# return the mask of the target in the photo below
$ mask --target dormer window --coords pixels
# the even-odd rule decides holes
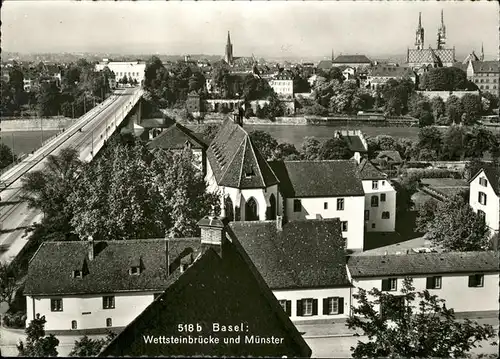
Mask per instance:
[[[83,276],[83,274],[81,270],[74,270],[73,273],[73,278],[82,278]]]
[[[250,178],[256,175],[255,174],[253,167],[250,167],[250,169],[247,169],[245,172],[245,176],[246,178]]]
[[[139,275],[141,271],[139,266],[132,266],[131,268],[130,266],[129,274],[132,275]]]

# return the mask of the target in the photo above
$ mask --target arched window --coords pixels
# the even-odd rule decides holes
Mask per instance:
[[[75,320],[74,319],[71,323],[71,327],[73,330],[77,329],[77,321]]]
[[[110,318],[106,318],[106,327],[112,327],[112,319]]]
[[[371,197],[371,207],[378,207],[379,201],[379,199],[377,195],[375,195]]]
[[[259,220],[258,211],[258,205],[256,200],[252,197],[246,202],[245,207],[245,220],[248,221],[255,221]]]
[[[270,197],[269,200],[270,205],[268,208],[266,219],[271,220],[277,219],[276,218],[276,206],[276,199],[273,193]]]
[[[233,203],[230,197],[228,196],[227,196],[224,201],[225,214],[226,218],[230,221],[234,221],[234,208]]]

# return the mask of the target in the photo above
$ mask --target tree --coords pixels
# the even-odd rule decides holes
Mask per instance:
[[[16,280],[16,272],[14,268],[10,265],[4,262],[0,262],[0,302],[6,302],[10,304],[12,302],[13,296],[15,292],[17,287]]]
[[[438,96],[433,98],[432,97],[431,104],[432,112],[435,122],[439,123],[439,121],[446,113],[446,107],[444,102],[442,98]]]
[[[465,94],[461,99],[461,101],[464,113],[464,121],[463,121],[465,125],[471,125],[477,122],[480,117],[482,111],[482,107],[481,100],[480,96],[473,94]]]
[[[211,124],[205,127],[203,131],[203,137],[210,142],[214,139],[220,129],[220,127],[219,125]]]
[[[409,106],[409,114],[413,117],[419,119],[419,123],[420,127],[429,126],[434,123],[434,119],[432,113],[432,106],[428,99],[422,95],[418,93],[414,93],[410,98],[408,108]]]
[[[48,155],[45,167],[41,170],[27,173],[22,180],[22,199],[28,202],[29,207],[39,209],[44,213],[44,221],[49,225],[53,226],[62,233],[67,234],[71,232],[70,222],[72,215],[68,200],[75,186],[76,180],[82,169],[83,165],[79,158],[77,150],[68,148],[63,148],[59,155]]]
[[[327,116],[328,114],[328,109],[317,103],[314,103],[312,106],[308,106],[304,108],[303,112],[307,115]]]
[[[304,160],[314,160],[319,159],[322,145],[320,141],[319,141],[314,137],[305,137],[304,141],[301,145],[301,154]]]
[[[285,111],[284,107],[282,103],[276,94],[274,92],[269,96],[268,113],[269,117],[272,119],[279,117],[284,115]]]
[[[419,183],[419,177],[413,173],[404,173],[398,180],[394,182],[395,187],[396,191],[396,219],[400,216],[405,214],[411,210],[414,204],[412,198],[412,197],[417,191]]]
[[[319,155],[320,159],[324,160],[339,159],[349,159],[353,155],[345,141],[341,138],[331,138],[324,142],[321,148]]]
[[[49,83],[43,83],[37,96],[38,112],[40,116],[50,116],[57,115],[59,111],[59,89],[53,81]]]
[[[405,114],[408,109],[408,100],[410,96],[414,90],[414,83],[409,79],[405,79],[399,80],[389,79],[383,88],[382,93],[385,102],[384,111],[386,114],[393,115],[398,115]]]
[[[440,132],[436,128],[432,127],[425,127],[420,129],[418,136],[417,146],[421,152],[423,150],[433,151],[439,155],[442,150],[442,138]]]
[[[438,201],[433,198],[429,198],[429,199],[425,201],[418,211],[416,222],[416,229],[421,232],[426,232],[428,224],[434,220],[436,213],[438,205]]]
[[[448,199],[438,205],[434,220],[428,223],[427,227],[428,233],[428,239],[432,240],[435,245],[440,246],[449,251],[478,251],[490,249],[489,231],[484,219],[474,212],[462,195],[456,195]]]
[[[413,279],[408,277],[403,280],[402,296],[398,296],[373,288],[370,292],[360,288],[357,293],[352,296],[358,301],[358,305],[352,307],[352,316],[346,320],[349,329],[360,329],[368,338],[367,342],[358,341],[356,347],[351,347],[353,358],[377,357],[400,358],[464,357],[467,352],[478,345],[481,341],[494,338],[495,333],[491,325],[481,325],[468,319],[460,321],[455,318],[454,310],[446,307],[444,300],[435,295],[431,295],[428,290],[416,292],[412,283]]]
[[[491,113],[493,109],[498,108],[499,104],[499,97],[489,92],[481,92],[482,100],[485,100],[485,104],[483,106],[483,111],[485,115]]]
[[[3,143],[0,143],[0,169],[2,169],[6,167],[16,160],[16,156],[14,156],[10,147]]]
[[[465,156],[469,158],[482,158],[486,152],[492,149],[498,149],[497,144],[496,138],[492,132],[482,127],[474,126],[471,131],[465,134],[464,142],[464,146]]]
[[[276,149],[278,145],[277,140],[267,132],[258,130],[255,130],[249,133],[250,138],[255,147],[259,150],[262,155],[266,160],[271,158],[273,153]]]
[[[388,135],[379,135],[375,137],[377,143],[380,150],[398,150],[398,147],[397,142],[392,136]]]
[[[46,337],[44,327],[46,323],[45,315],[41,317],[37,313],[35,320],[34,318],[24,332],[27,334],[26,343],[25,345],[21,340],[17,346],[19,356],[30,357],[55,357],[59,354],[56,348],[59,344],[59,340],[52,334]]]
[[[461,122],[462,115],[464,111],[461,100],[457,97],[453,95],[447,99],[445,107],[446,107],[446,113],[448,118],[451,123],[457,123],[457,124]]]
[[[446,160],[459,160],[463,158],[464,154],[464,147],[466,134],[464,130],[461,126],[451,125],[447,130],[443,138],[443,143],[442,158]]]
[[[79,341],[75,341],[75,344],[72,350],[69,354],[70,357],[94,357],[98,355],[102,348],[108,344],[117,334],[110,332],[105,339],[91,339],[86,335],[82,337]]]
[[[422,76],[420,83],[420,88],[424,90],[433,91],[446,91],[465,90],[469,87],[466,72],[456,67],[439,67],[437,68],[432,68]]]
[[[293,144],[287,143],[280,143],[273,152],[271,158],[271,160],[298,160],[300,159],[300,155],[296,148]]]

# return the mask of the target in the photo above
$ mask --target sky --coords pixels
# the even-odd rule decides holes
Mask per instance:
[[[9,0],[3,3],[1,14],[2,25],[1,44],[4,51],[28,53],[53,52],[73,52],[182,55],[187,54],[223,55],[228,31],[231,32],[234,56],[279,57],[307,58],[321,56],[329,57],[333,49],[335,54],[365,54],[369,56],[404,55],[408,47],[413,48],[419,12],[422,12],[422,24],[425,30],[425,47],[435,46],[442,9],[447,33],[447,46],[456,48],[458,54],[467,54],[474,48],[478,54],[483,42],[486,58],[496,59],[499,51],[499,10],[497,1],[482,2],[384,1],[376,2],[354,1],[204,1],[134,1],[94,1],[41,1]]]

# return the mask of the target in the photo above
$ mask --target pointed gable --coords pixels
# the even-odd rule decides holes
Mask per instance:
[[[271,169],[251,140],[248,134],[242,127],[227,119],[212,142],[207,152],[207,157],[218,184],[218,185],[223,186],[243,189],[252,188],[263,188],[279,183]]]
[[[387,176],[381,171],[370,161],[366,159],[363,159],[359,165],[358,167],[358,171],[363,181],[364,180],[371,180],[386,179]]]
[[[185,127],[178,123],[175,123],[158,136],[151,141],[148,145],[149,148],[176,149],[182,149],[188,144],[194,149],[206,149],[207,146],[205,142],[200,139],[201,136],[196,134],[189,129]]]

